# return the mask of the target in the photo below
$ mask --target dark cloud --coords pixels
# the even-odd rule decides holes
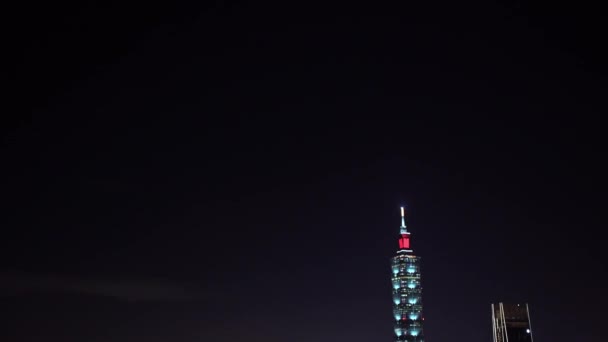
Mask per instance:
[[[209,297],[200,289],[191,285],[162,279],[142,278],[93,278],[57,275],[11,274],[0,274],[0,296],[6,296],[23,295],[32,293],[67,292],[110,297],[131,301],[198,301]]]

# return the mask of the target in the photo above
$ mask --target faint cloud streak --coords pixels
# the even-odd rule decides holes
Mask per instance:
[[[199,301],[208,297],[202,290],[187,284],[160,279],[146,278],[94,278],[70,276],[50,275],[15,274],[0,274],[0,296],[9,296],[22,295],[30,293],[51,293],[64,292],[111,297],[129,301],[162,301],[166,302],[185,301]]]

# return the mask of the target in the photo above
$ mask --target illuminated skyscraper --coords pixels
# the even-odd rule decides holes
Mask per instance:
[[[394,329],[395,333],[395,342],[424,342],[424,337],[422,323],[423,322],[422,307],[422,293],[420,267],[420,258],[414,255],[412,249],[410,249],[410,234],[407,230],[405,223],[404,212],[404,208],[401,206],[401,223],[399,241],[399,249],[396,254],[391,260],[392,273]]]
[[[492,312],[493,334],[494,342],[533,342],[528,305],[498,303],[497,305],[492,304]]]

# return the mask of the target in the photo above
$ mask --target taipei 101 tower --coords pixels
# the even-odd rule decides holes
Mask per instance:
[[[393,311],[395,338],[395,342],[424,342],[424,337],[422,323],[423,322],[422,307],[422,294],[420,264],[420,257],[414,255],[410,245],[410,235],[405,224],[405,217],[404,208],[401,206],[401,223],[399,239],[399,249],[391,260],[392,273],[393,301]]]

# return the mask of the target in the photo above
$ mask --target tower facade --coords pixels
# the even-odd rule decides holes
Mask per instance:
[[[500,303],[496,304],[492,304],[492,312],[493,334],[494,342],[533,342],[533,340],[529,312],[529,308],[527,304],[507,304]]]
[[[393,312],[394,322],[395,342],[424,342],[424,337],[422,323],[423,323],[422,306],[422,292],[420,266],[420,257],[413,254],[413,250],[410,247],[410,235],[405,224],[404,212],[404,208],[401,206],[401,223],[399,239],[399,248],[395,256],[391,258],[392,278]]]

